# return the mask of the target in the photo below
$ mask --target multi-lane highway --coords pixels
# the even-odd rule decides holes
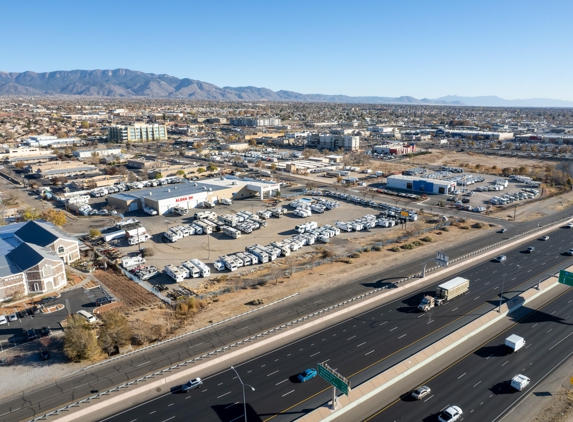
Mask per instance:
[[[356,385],[398,362],[498,305],[499,295],[504,287],[504,301],[535,284],[540,277],[571,264],[571,258],[563,253],[571,247],[571,229],[559,229],[549,234],[548,241],[534,240],[522,247],[506,253],[507,260],[504,264],[491,261],[485,262],[451,276],[460,276],[470,279],[470,293],[425,314],[416,312],[415,308],[423,295],[435,290],[435,285],[369,311],[281,348],[236,366],[242,380],[256,389],[246,389],[249,420],[269,420],[284,421],[296,418],[329,400],[330,390],[327,383],[318,377],[303,384],[296,382],[296,375],[303,370],[324,361],[347,377]],[[185,394],[177,394],[176,388],[170,393],[105,419],[109,421],[128,421],[183,420],[191,413],[197,420],[214,420],[229,421],[238,420],[244,416],[242,401],[242,387],[234,372],[228,370],[206,377],[201,389]],[[530,244],[535,246],[535,253],[529,254],[524,252]]]
[[[568,290],[549,303],[525,317],[499,335],[481,346],[430,379],[419,382],[432,388],[430,395],[419,401],[413,400],[408,392],[394,402],[366,420],[368,421],[430,421],[437,420],[437,414],[448,405],[455,405],[460,407],[464,413],[464,420],[484,421],[497,421],[538,383],[561,363],[573,354],[573,291]],[[526,339],[526,346],[515,354],[508,354],[504,346],[504,339],[511,334],[516,334]],[[531,379],[531,383],[523,392],[519,392],[509,386],[509,381],[517,374],[523,374]]]

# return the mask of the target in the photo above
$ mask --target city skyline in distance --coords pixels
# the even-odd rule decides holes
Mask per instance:
[[[355,3],[319,0],[303,3],[296,1],[273,3],[252,0],[240,5],[220,0],[211,2],[141,1],[83,3],[62,0],[56,3],[9,2],[2,8],[7,20],[0,30],[4,43],[1,70],[46,72],[61,69],[135,69],[145,72],[206,81],[220,87],[265,87],[276,92],[282,90],[330,95],[430,98],[437,99],[450,95],[465,97],[499,96],[505,99],[550,98],[573,102],[573,85],[568,81],[573,58],[570,53],[568,16],[573,12],[573,2],[550,0],[543,3],[513,0],[486,0],[476,3],[449,0],[397,2],[364,1]]]

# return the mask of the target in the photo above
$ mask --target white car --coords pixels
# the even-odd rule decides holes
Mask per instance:
[[[542,242],[543,241],[545,241],[549,240],[549,236],[545,236],[541,237]]]
[[[199,388],[203,383],[201,379],[197,377],[198,378],[193,379],[182,385],[182,391],[186,393],[191,390],[194,389]]]
[[[573,249],[571,249],[565,253],[568,254],[566,255],[573,256]]]
[[[8,322],[5,316],[4,315],[0,315],[0,325],[6,324]]]
[[[461,409],[457,406],[449,406],[439,415],[438,420],[441,422],[455,422],[460,420],[462,416],[463,413]]]

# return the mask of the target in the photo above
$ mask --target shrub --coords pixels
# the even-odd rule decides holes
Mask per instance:
[[[250,305],[255,306],[264,304],[264,303],[263,299],[255,299],[251,301],[246,303],[246,305]]]
[[[350,254],[349,257],[352,258],[359,258],[361,256],[360,252],[354,252]]]
[[[374,247],[373,245],[372,250],[377,251],[382,251],[382,247],[377,245],[375,246]]]
[[[465,225],[460,225],[459,228],[463,230],[465,230],[469,229],[469,226]]]
[[[399,247],[406,250],[410,250],[415,248],[415,246],[413,244],[409,243],[408,244],[404,244]]]
[[[441,230],[447,232],[450,230],[448,226],[446,226],[441,229]]]
[[[266,280],[259,280],[257,283],[257,285],[262,287],[267,285],[268,283],[268,281]]]
[[[390,248],[390,251],[397,252],[398,252],[400,251],[400,247],[396,246],[392,246],[394,247]]]
[[[371,252],[371,248],[369,247],[367,247],[363,249],[363,252]]]
[[[472,228],[479,229],[481,229],[487,226],[485,224],[480,222],[476,222],[476,223],[472,225]]]
[[[339,262],[340,262],[348,264],[352,264],[353,262],[353,260],[348,258],[341,258],[336,261]]]
[[[145,247],[147,248],[142,249],[142,256],[145,257],[150,257],[155,255],[155,251],[154,249],[150,247]]]
[[[417,240],[415,241],[414,241],[411,243],[415,246],[421,246],[424,244],[421,241]]]
[[[425,237],[420,239],[421,241],[429,243],[433,241],[433,239],[429,236],[425,236]]]

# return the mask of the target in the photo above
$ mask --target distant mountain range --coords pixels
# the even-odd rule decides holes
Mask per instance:
[[[470,97],[447,96],[435,99],[418,99],[409,96],[393,97],[379,97],[375,96],[357,97],[341,95],[306,94],[282,90],[276,92],[266,88],[248,87],[221,87],[208,83],[187,78],[182,79],[164,74],[159,75],[124,69],[113,70],[80,70],[37,73],[29,71],[20,73],[12,72],[0,72],[0,95],[67,95],[113,97],[117,98],[144,97],[226,101],[317,102],[430,105],[516,107],[573,107],[573,101],[566,101],[540,98],[517,100],[506,100],[496,96]]]

